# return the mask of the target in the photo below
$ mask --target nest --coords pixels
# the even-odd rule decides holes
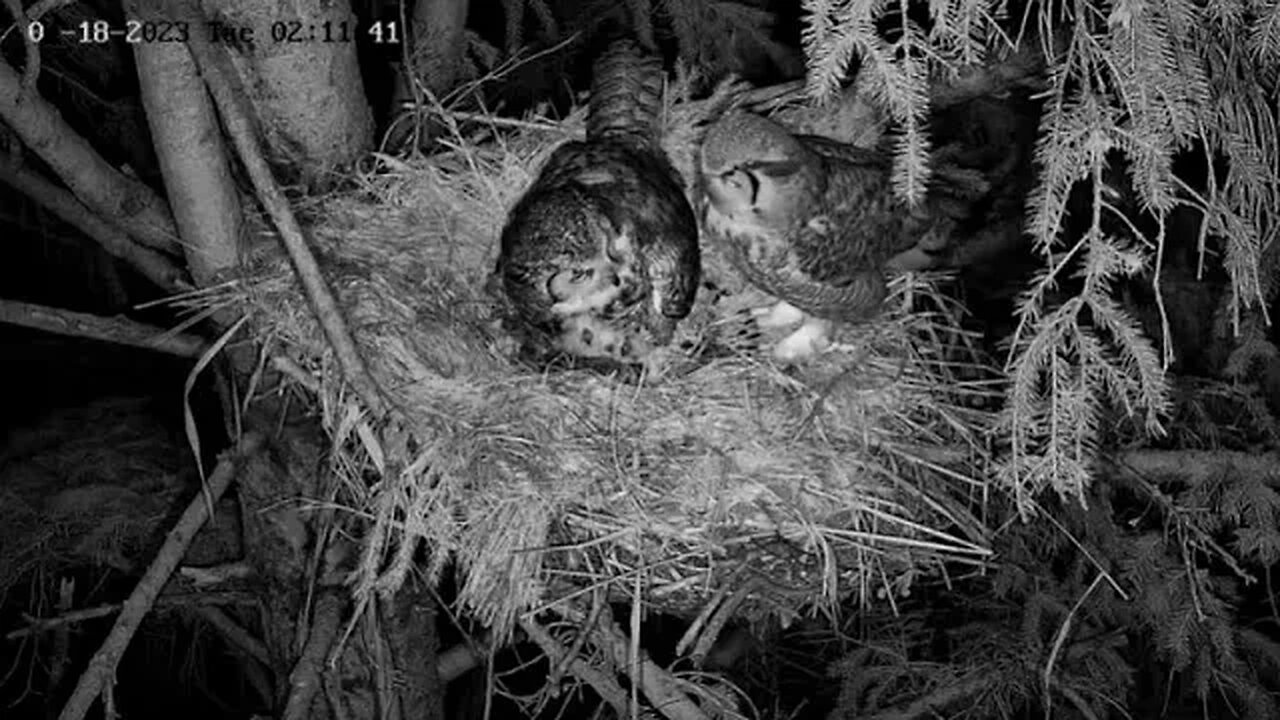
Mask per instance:
[[[456,567],[461,608],[505,636],[523,615],[587,597],[638,598],[650,608],[689,617],[732,594],[735,614],[750,620],[781,619],[855,600],[904,593],[921,573],[948,561],[977,562],[986,554],[983,530],[957,498],[981,496],[964,471],[984,444],[991,417],[971,405],[980,390],[958,378],[963,337],[943,302],[918,312],[928,288],[917,280],[896,283],[893,309],[873,325],[850,329],[839,340],[852,348],[799,368],[778,367],[750,336],[745,309],[768,301],[744,286],[704,242],[704,278],[718,289],[700,292],[697,306],[662,359],[639,379],[582,370],[539,372],[514,361],[514,344],[499,328],[503,308],[488,284],[504,217],[555,145],[583,133],[580,112],[559,123],[497,121],[477,141],[457,132],[448,152],[408,162],[383,158],[382,173],[356,179],[357,190],[325,198],[306,212],[310,238],[371,374],[405,419],[403,426],[365,429],[357,400],[344,390],[329,350],[287,262],[271,250],[244,276],[201,302],[234,302],[249,310],[273,352],[312,375],[299,380],[318,396],[353,511],[372,519],[355,585],[360,593],[396,590],[425,547],[432,579]],[[724,101],[672,102],[666,146],[688,183],[700,126]],[[697,351],[712,344],[732,350],[715,356]]]

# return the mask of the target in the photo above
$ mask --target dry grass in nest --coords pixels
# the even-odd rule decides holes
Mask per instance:
[[[982,528],[953,497],[982,490],[956,467],[979,453],[989,418],[966,407],[964,394],[977,392],[946,365],[960,338],[946,314],[891,312],[874,325],[844,333],[855,352],[831,354],[807,367],[786,370],[751,348],[713,359],[696,359],[674,348],[639,384],[585,371],[539,373],[515,364],[494,319],[501,307],[485,289],[505,213],[528,184],[540,163],[560,141],[581,133],[580,113],[562,124],[505,129],[483,144],[457,139],[449,153],[407,162],[384,159],[384,173],[360,179],[358,191],[317,202],[309,222],[312,241],[374,378],[410,421],[408,428],[384,428],[380,447],[361,439],[358,409],[331,369],[331,356],[285,261],[273,254],[240,281],[199,298],[198,303],[236,302],[254,313],[261,337],[319,376],[320,400],[338,455],[333,464],[348,475],[352,509],[373,518],[356,584],[360,592],[398,588],[413,561],[417,538],[425,539],[433,578],[455,559],[461,571],[460,605],[505,636],[521,614],[604,588],[614,598],[640,590],[648,604],[668,612],[692,613],[717,594],[747,585],[738,614],[786,619],[805,609],[903,589],[932,561],[980,559],[985,553]],[[742,286],[711,247],[705,247],[705,276],[727,292],[704,292],[675,342],[731,344],[746,308],[764,300]],[[669,147],[682,173],[690,173],[699,115],[713,111],[708,103],[674,103]],[[895,297],[899,307],[924,290],[920,284],[900,283]]]

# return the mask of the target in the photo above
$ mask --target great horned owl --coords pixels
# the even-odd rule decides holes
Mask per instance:
[[[919,270],[937,266],[957,222],[966,217],[971,202],[986,193],[988,185],[978,172],[935,166],[928,197],[914,208],[895,197],[891,182],[891,158],[881,151],[851,146],[821,137],[794,135],[777,122],[746,112],[732,112],[708,128],[699,156],[705,231],[744,279],[781,301],[772,308],[756,311],[761,327],[801,326],[775,346],[775,357],[786,362],[804,358],[826,347],[834,321],[861,322],[877,314],[887,293],[885,271]]]
[[[697,221],[678,176],[658,143],[663,75],[661,61],[629,39],[612,42],[594,66],[585,141],[570,141],[556,149],[509,215],[502,236],[496,272],[525,337],[526,349],[544,357],[561,353],[584,358],[603,358],[628,364],[642,362],[652,349],[669,343],[677,323],[690,313],[700,277]]]

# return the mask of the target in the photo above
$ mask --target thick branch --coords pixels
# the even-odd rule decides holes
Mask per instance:
[[[411,63],[404,71],[411,77],[400,77],[397,90],[398,100],[402,102],[409,99],[415,93],[405,85],[413,86],[413,78],[419,78],[429,91],[437,97],[442,97],[455,86],[466,49],[466,21],[471,0],[420,0],[413,4],[412,30],[413,36]],[[524,0],[520,0],[522,8]]]
[[[1252,476],[1273,487],[1280,487],[1280,453],[1253,454],[1235,451],[1215,450],[1181,450],[1177,451],[1142,450],[1126,452],[1101,458],[1105,467],[1133,472],[1157,482],[1182,481],[1193,485],[1210,481],[1227,473]]]
[[[126,262],[160,288],[169,292],[183,292],[192,288],[184,270],[163,253],[136,243],[125,233],[96,215],[71,194],[28,168],[0,162],[0,181],[21,192],[64,221],[73,226],[100,245],[110,254]]]
[[[1256,453],[1222,450],[1164,450],[1139,449],[1099,454],[1099,468],[1110,473],[1119,470],[1138,474],[1158,483],[1177,481],[1195,484],[1211,481],[1227,472],[1251,475],[1272,486],[1280,487],[1280,452]],[[959,466],[972,464],[971,452],[960,447],[950,451],[944,448],[917,446],[895,446],[891,449],[902,455],[909,455],[940,466]]]
[[[251,113],[243,101],[244,93],[235,86],[234,73],[222,48],[211,45],[200,33],[193,33],[189,45],[241,160],[261,201],[274,222],[319,324],[333,350],[344,377],[371,412],[383,415],[388,407],[357,350],[346,322],[315,258],[309,249],[287,199],[274,178],[256,142],[257,135]],[[195,27],[202,25],[199,9],[189,1],[178,4],[179,16]]]
[[[192,57],[185,46],[173,43],[140,43],[134,46],[134,55],[141,94],[167,193],[192,275],[200,287],[212,286],[218,279],[235,270],[239,260],[239,242],[243,232],[244,216],[215,113]],[[124,9],[128,16],[142,20],[161,3],[144,0],[125,0]]]
[[[178,251],[176,230],[165,201],[144,184],[119,172],[104,160],[85,139],[67,124],[58,111],[34,91],[23,89],[21,79],[7,63],[0,61],[0,117],[57,175],[94,212],[116,224],[140,242],[154,249],[174,253]]]

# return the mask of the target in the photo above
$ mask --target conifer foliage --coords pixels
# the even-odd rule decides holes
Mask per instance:
[[[921,592],[929,595],[895,614],[888,610],[863,618],[874,637],[835,666],[842,681],[838,718],[1189,717],[1268,719],[1280,715],[1275,686],[1280,647],[1265,626],[1241,622],[1243,588],[1263,578],[1280,555],[1280,495],[1258,479],[1221,478],[1164,492],[1124,472],[1088,490],[1088,508],[1067,502],[1029,523],[1013,523],[1000,541],[1004,561],[996,572]],[[1214,538],[1234,536],[1236,542],[1220,544]]]
[[[1272,0],[1068,0],[1024,4],[970,0],[804,0],[808,92],[818,101],[838,93],[851,68],[896,124],[898,191],[918,199],[928,172],[928,81],[966,64],[987,62],[1012,42],[1040,46],[1048,67],[1036,153],[1036,184],[1026,203],[1026,230],[1041,264],[1020,295],[1007,361],[1007,395],[997,441],[1003,444],[999,478],[1009,491],[1010,511],[1034,519],[1004,526],[995,541],[1000,560],[990,573],[930,590],[925,583],[881,617],[863,613],[866,642],[835,667],[843,682],[836,717],[1179,717],[1190,708],[1203,717],[1272,718],[1280,713],[1274,680],[1280,659],[1272,568],[1280,557],[1280,495],[1275,464],[1249,454],[1258,441],[1241,441],[1225,472],[1227,422],[1211,421],[1213,437],[1199,433],[1211,452],[1193,453],[1187,440],[1186,397],[1172,388],[1170,332],[1180,319],[1164,307],[1161,283],[1185,248],[1166,240],[1176,215],[1201,217],[1194,264],[1223,273],[1231,282],[1213,316],[1237,335],[1222,373],[1246,379],[1258,361],[1278,352],[1267,336],[1280,260],[1280,153],[1277,130],[1280,66],[1280,4]],[[1142,428],[1133,446],[1150,446],[1170,428],[1177,458],[1137,472],[1098,452],[1104,442],[1113,449],[1117,425]],[[1147,333],[1123,299],[1136,282],[1149,284],[1163,332]],[[1274,436],[1274,419],[1266,420],[1245,434]]]
[[[896,122],[898,134],[897,189],[908,199],[919,199],[927,176],[927,79],[969,63],[979,63],[1011,42],[1039,42],[1050,68],[1037,148],[1038,180],[1027,206],[1027,227],[1044,264],[1022,295],[1007,369],[1010,380],[1003,430],[1010,444],[1001,476],[1025,515],[1033,511],[1033,497],[1045,487],[1083,501],[1106,413],[1116,410],[1141,420],[1150,434],[1161,434],[1170,403],[1161,338],[1147,338],[1134,318],[1117,300],[1118,285],[1133,277],[1152,277],[1157,299],[1167,216],[1178,204],[1193,207],[1205,216],[1199,249],[1202,263],[1221,262],[1233,285],[1222,311],[1244,338],[1230,364],[1243,370],[1258,353],[1275,352],[1268,343],[1253,341],[1276,289],[1273,270],[1280,203],[1280,163],[1276,127],[1277,74],[1280,67],[1280,3],[1255,0],[1198,3],[1193,0],[1072,0],[1015,5],[987,0],[934,0],[909,7],[907,0],[803,0],[807,15],[803,34],[810,93],[816,100],[834,95],[855,57],[862,82]],[[1192,157],[1207,169],[1207,182],[1194,186],[1173,173],[1174,159]],[[1087,197],[1083,232],[1064,234],[1072,190]],[[1153,238],[1139,233],[1135,224],[1141,214],[1161,229]],[[1206,256],[1207,236],[1223,248],[1220,258]]]

